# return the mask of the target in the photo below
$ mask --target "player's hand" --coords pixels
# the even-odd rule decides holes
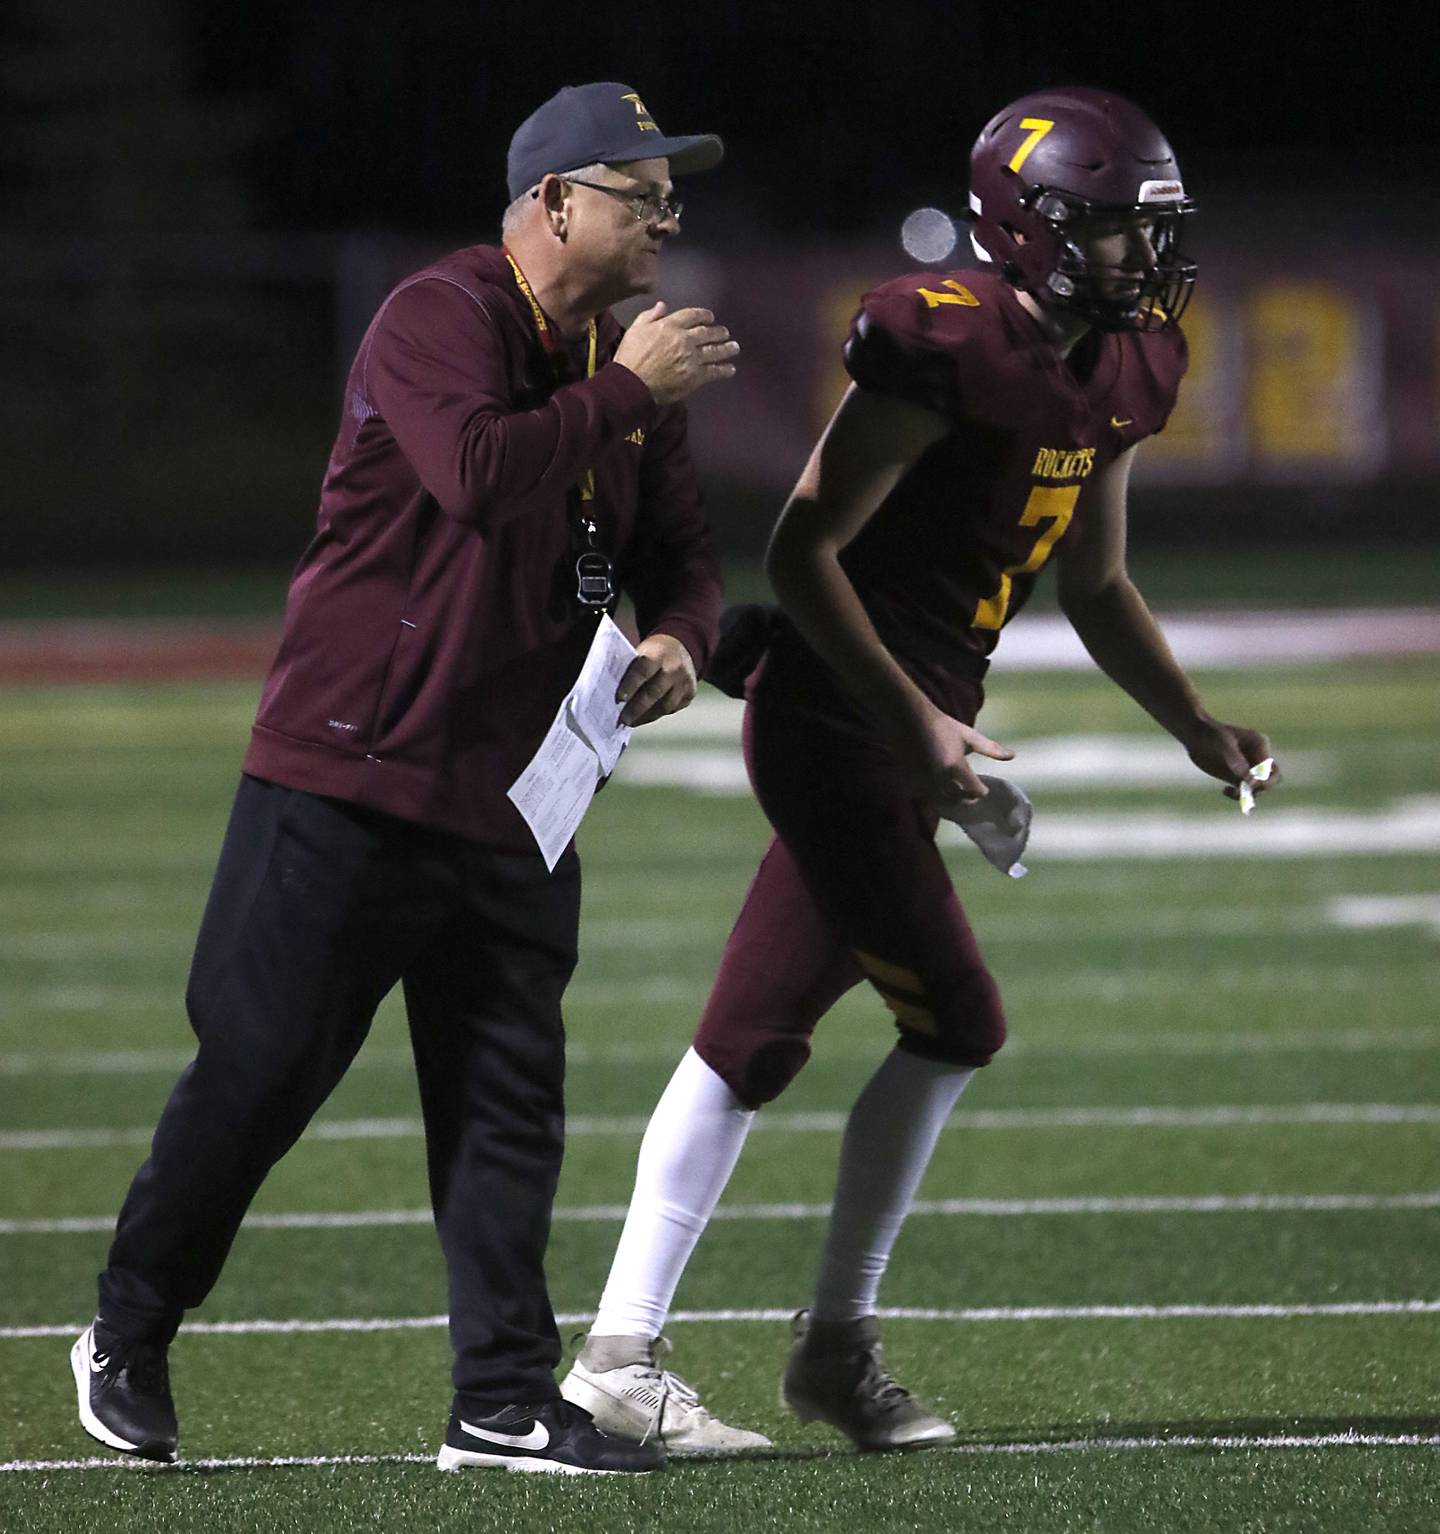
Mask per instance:
[[[974,728],[935,709],[896,747],[901,766],[917,799],[939,807],[983,798],[988,791],[966,759],[971,752],[997,760],[1012,760],[1015,753]]]
[[[1255,778],[1251,769],[1267,759],[1273,761],[1273,752],[1267,737],[1259,731],[1207,718],[1191,737],[1184,741],[1190,759],[1201,770],[1225,783],[1224,794],[1231,799],[1239,798],[1239,784],[1247,781],[1256,796],[1275,787],[1281,776],[1278,762],[1273,765],[1267,778]]]
[[[621,342],[614,359],[641,377],[660,406],[683,399],[706,384],[733,377],[740,348],[725,327],[716,323],[710,310],[690,307],[669,313],[664,302],[658,302],[635,318]]]
[[[691,657],[684,645],[669,635],[656,632],[637,644],[637,652],[617,686],[616,701],[624,705],[619,717],[622,724],[633,726],[642,725],[683,709],[695,696],[697,684],[696,671]]]

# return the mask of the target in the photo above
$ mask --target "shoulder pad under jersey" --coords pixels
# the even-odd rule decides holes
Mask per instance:
[[[951,417],[964,413],[966,398],[983,397],[982,369],[999,333],[999,314],[985,274],[966,272],[955,277],[924,272],[908,274],[866,292],[844,348],[846,370],[861,389],[902,398]]]
[[[1121,389],[1117,392],[1116,409],[1119,415],[1133,418],[1135,424],[1121,434],[1125,446],[1163,430],[1175,406],[1181,382],[1188,367],[1188,345],[1181,329],[1175,324],[1162,330],[1138,333],[1125,339],[1133,346],[1136,366],[1127,370]]]

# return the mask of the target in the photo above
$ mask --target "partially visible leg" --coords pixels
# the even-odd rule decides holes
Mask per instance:
[[[825,1419],[865,1448],[887,1448],[948,1440],[954,1429],[917,1402],[885,1369],[875,1309],[880,1279],[944,1122],[974,1069],[987,1063],[1004,1040],[1004,1019],[999,997],[934,841],[935,817],[910,796],[889,753],[873,742],[836,740],[829,751],[838,769],[820,776],[821,763],[796,753],[774,756],[760,788],[765,810],[786,842],[819,908],[895,1017],[899,1046],[873,1076],[850,1115],[814,1314],[801,1317],[782,1389],[785,1399],[800,1415]],[[801,791],[806,781],[824,785],[807,796]]]
[[[111,1334],[164,1346],[173,1337],[183,1311],[200,1303],[215,1282],[250,1201],[270,1167],[288,1150],[334,1087],[361,1046],[377,1004],[398,978],[424,906],[420,897],[408,900],[385,847],[409,829],[379,816],[357,815],[330,801],[246,777],[242,781],[197,943],[186,1000],[199,1051],[175,1087],[155,1131],[151,1152],[131,1183],[100,1285],[100,1313]]]
[[[212,1288],[255,1191],[271,1166],[290,1147],[348,1066],[434,903],[409,866],[411,828],[316,797],[245,777],[237,796],[195,953],[187,1001],[199,1051],[176,1085],[157,1125],[150,1154],[130,1185],[99,1287],[99,1314],[71,1351],[80,1418],[88,1433],[110,1446],[150,1458],[171,1459],[179,1439],[165,1353],[185,1310],[200,1303]]]
[[[726,945],[720,967],[694,1037],[693,1049],[748,1107],[757,1108],[779,1096],[809,1060],[814,1027],[839,998],[865,977],[854,955],[822,913],[787,844],[777,837],[766,851]]]
[[[659,1436],[671,1453],[722,1452],[764,1447],[768,1439],[713,1420],[689,1387],[660,1367],[656,1345],[681,1275],[733,1171],[758,1104],[777,1094],[809,1056],[809,1036],[820,1016],[861,977],[858,967],[820,918],[782,843],[768,849],[736,921],[692,1048],[682,1060],[653,1113],[641,1147],[630,1208],[590,1337],[562,1387],[567,1398],[595,1413],[603,1429],[633,1437]]]
[[[944,1124],[975,1068],[986,1063],[1004,1040],[1004,1017],[998,993],[933,840],[933,826],[915,805],[876,791],[873,807],[886,816],[852,847],[824,848],[824,890],[833,924],[850,938],[862,968],[895,1018],[900,1040],[857,1099],[847,1124],[833,1209],[812,1313],[817,1327],[874,1316],[881,1277]],[[863,882],[856,852],[884,845],[885,855],[867,861]]]
[[[425,1122],[431,1198],[448,1272],[456,1406],[477,1415],[511,1403],[553,1400],[560,1345],[542,1266],[563,1149],[564,1038],[560,1002],[575,964],[581,873],[572,851],[549,873],[540,857],[504,854],[468,848],[460,913],[405,971],[404,986]]]
[[[797,1318],[793,1345],[782,1388],[783,1401],[805,1419],[822,1418],[865,1449],[889,1449],[947,1442],[955,1437],[953,1426],[926,1408],[893,1378],[885,1364],[876,1312],[879,1286],[892,1250],[945,1121],[974,1070],[894,1049],[861,1093],[850,1115],[843,1143],[837,1189],[812,1312]]]
[[[691,1048],[680,1062],[649,1120],[639,1153],[633,1194],[592,1331],[592,1337],[657,1337],[663,1329],[675,1288],[691,1253],[731,1175],[755,1115]]]
[[[897,1048],[891,1052],[860,1094],[849,1116],[843,1142],[833,1213],[829,1225],[812,1312],[815,1323],[851,1322],[875,1313],[879,1287],[893,1247],[949,1113],[974,1073],[973,1069],[917,1056]]]
[[[407,969],[404,985],[424,1112],[432,1202],[449,1278],[454,1400],[437,1464],[444,1471],[490,1468],[572,1474],[644,1472],[663,1463],[658,1448],[611,1439],[558,1394],[553,1372],[561,1349],[545,1281],[544,1259],[563,1145],[564,1043],[560,1001],[575,963],[580,881],[578,860],[572,850],[550,874],[539,857],[498,854],[477,846],[465,850],[461,913]]]
[[[764,856],[731,933],[691,1050],[686,1054],[652,1115],[641,1149],[630,1210],[593,1329],[597,1335],[659,1335],[687,1261],[731,1175],[758,1105],[776,1094],[808,1056],[810,1036],[819,1017],[860,977],[852,956],[836,942],[816,910],[784,846],[776,840]]]

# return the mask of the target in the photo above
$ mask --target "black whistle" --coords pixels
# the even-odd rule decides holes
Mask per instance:
[[[588,550],[579,556],[576,563],[577,587],[577,599],[583,607],[608,607],[614,599],[614,593],[611,564],[606,556],[594,550]]]

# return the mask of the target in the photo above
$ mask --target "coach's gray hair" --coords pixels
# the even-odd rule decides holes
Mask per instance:
[[[535,187],[531,187],[510,203],[505,210],[502,217],[502,234],[507,235],[511,234],[519,224],[524,215],[526,207],[534,200]],[[560,174],[562,178],[572,175],[584,179],[593,179],[594,173],[611,168],[600,162],[575,168]]]

